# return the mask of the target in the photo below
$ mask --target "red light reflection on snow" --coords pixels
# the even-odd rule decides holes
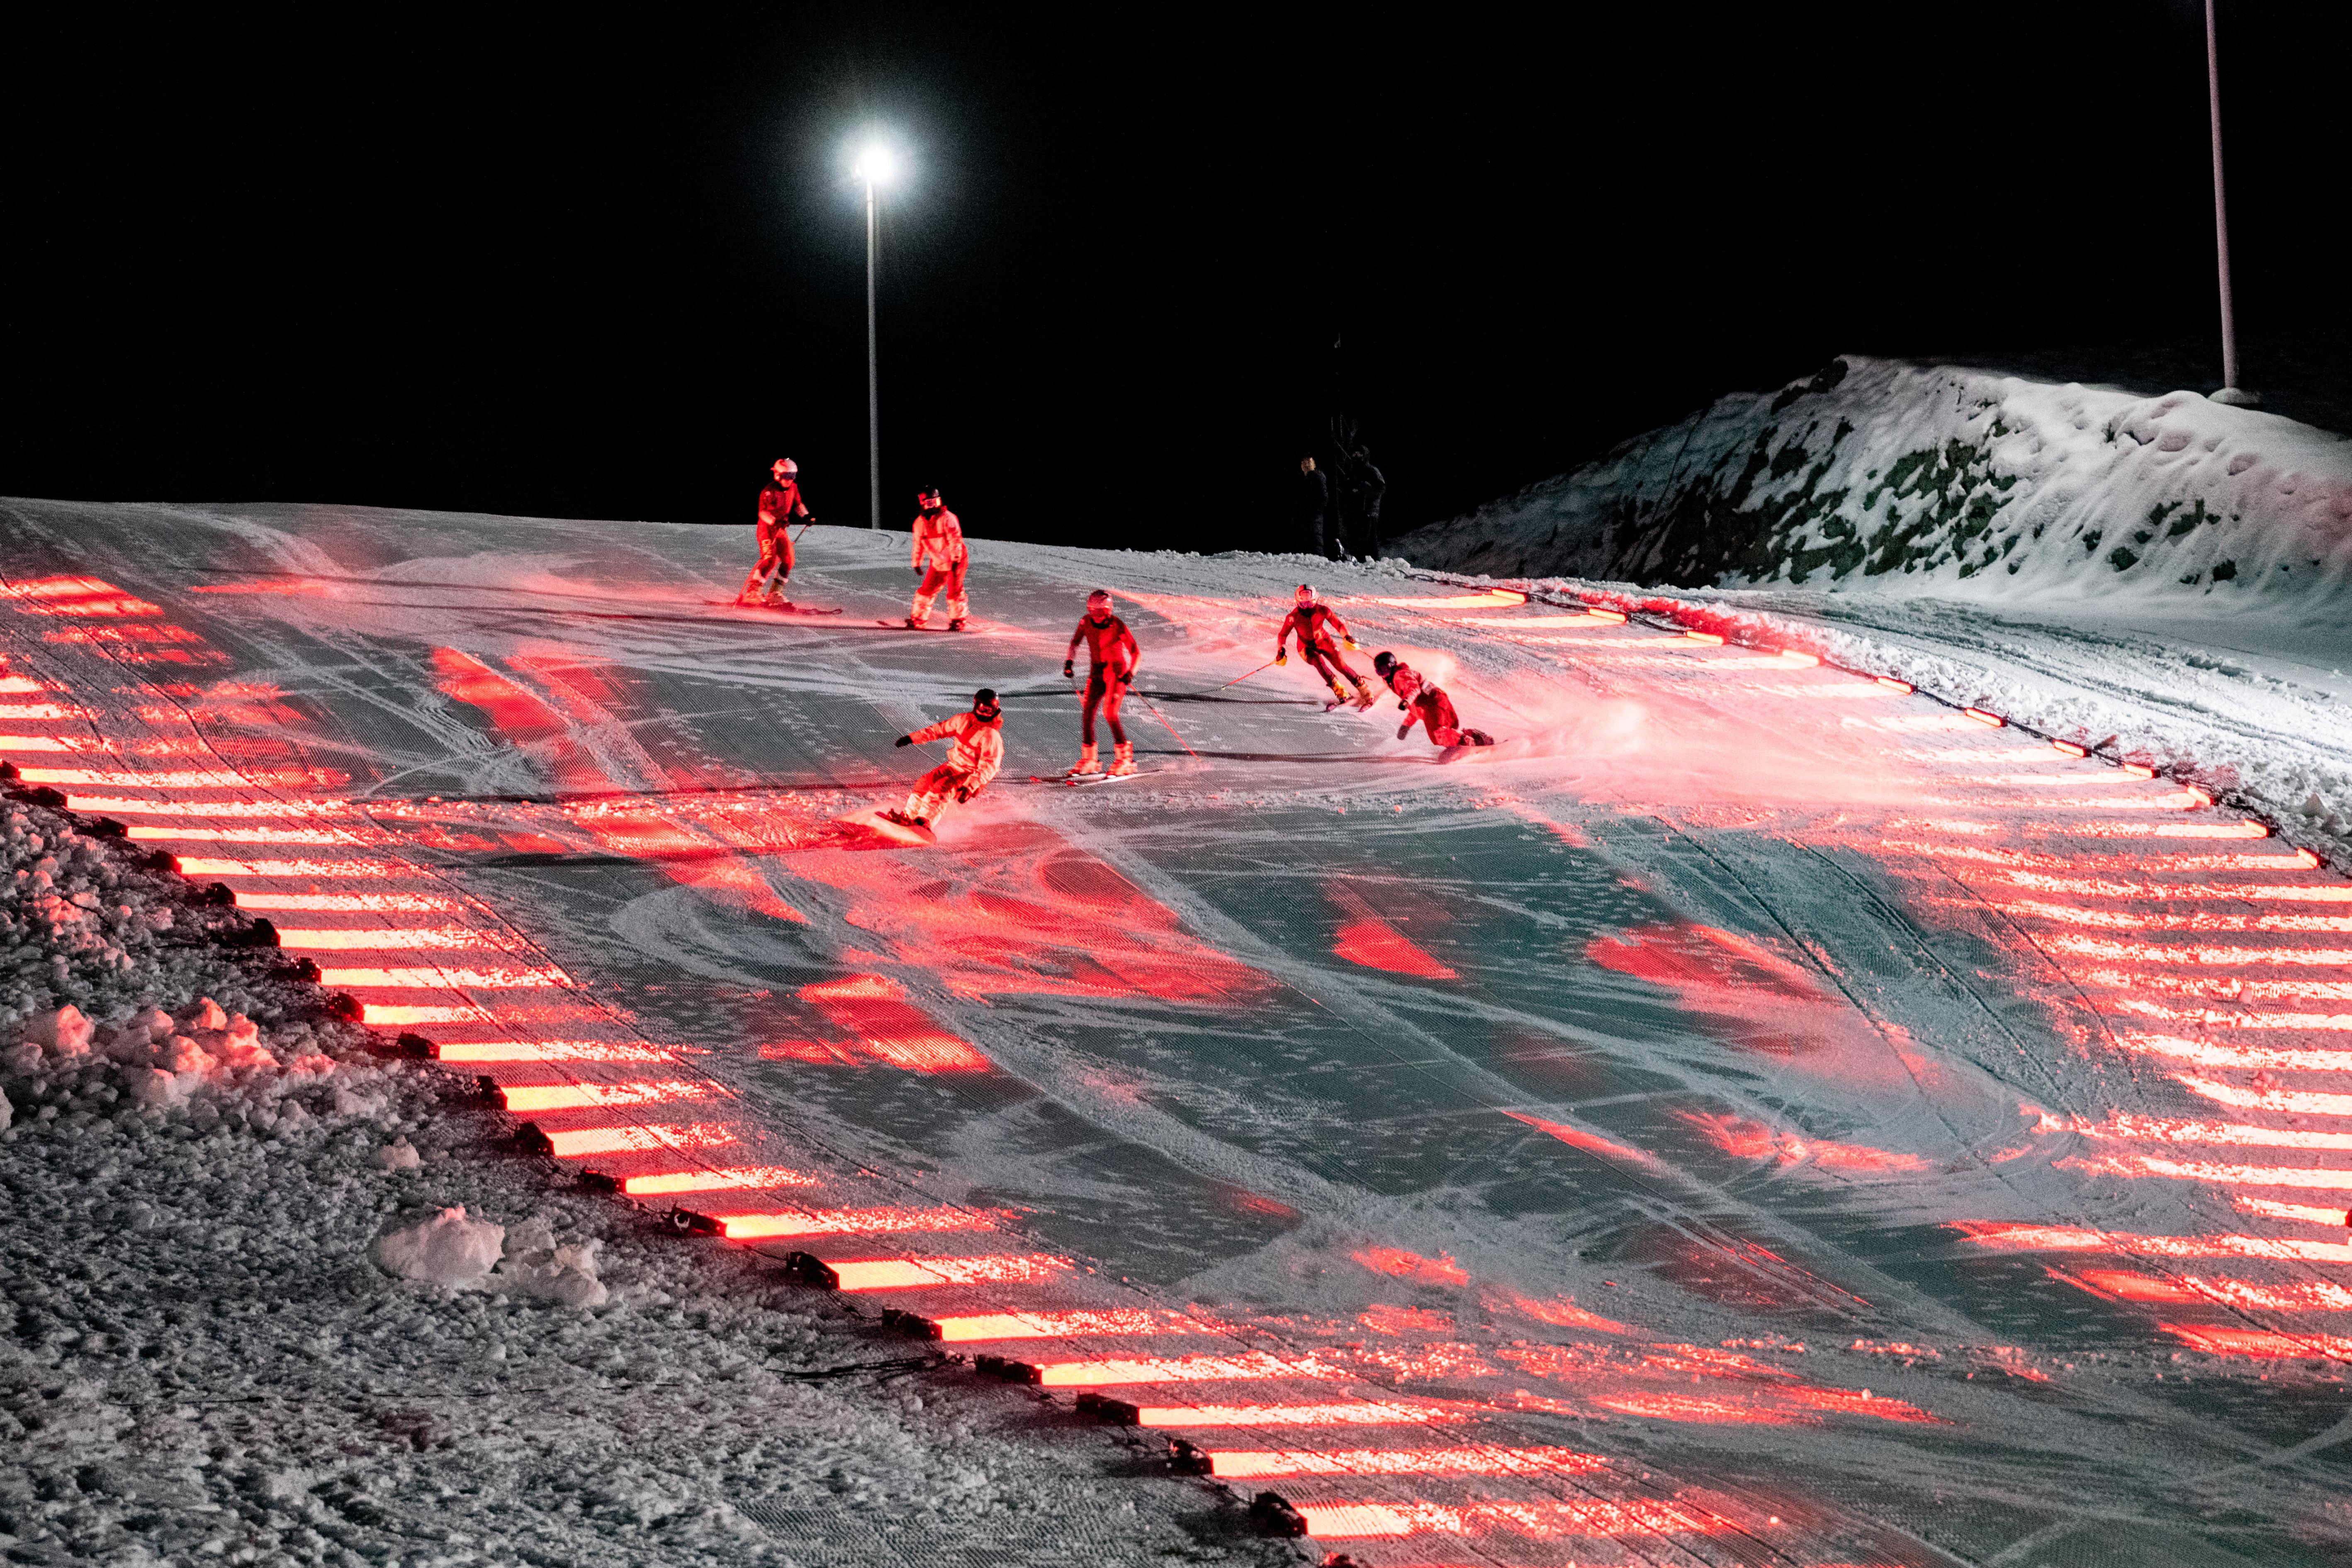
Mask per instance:
[[[2352,1360],[2352,1338],[2332,1335],[2288,1333],[2264,1330],[2186,1325],[2162,1321],[2158,1327],[2194,1348],[2212,1354],[2272,1359],[2317,1358],[2342,1361]]]
[[[1464,1420],[1465,1415],[1451,1410],[1369,1402],[1339,1402],[1305,1405],[1216,1405],[1140,1408],[1136,1426],[1181,1428],[1241,1426],[1343,1426],[1374,1425],[1418,1425]]]
[[[1042,1387],[1097,1387],[1177,1382],[1246,1381],[1282,1377],[1329,1379],[1339,1374],[1312,1362],[1284,1358],[1265,1352],[1253,1352],[1237,1354],[1165,1358],[1109,1359],[1097,1361],[1047,1363],[1040,1367]]]
[[[700,1169],[630,1176],[623,1182],[623,1191],[632,1195],[657,1195],[717,1191],[771,1190],[793,1188],[818,1184],[818,1178],[789,1168],[775,1166],[755,1166],[718,1169]]]
[[[1823,1169],[1904,1173],[1937,1170],[1934,1161],[1916,1155],[1801,1136],[1731,1115],[1675,1112],[1678,1118],[1700,1131],[1714,1145],[1728,1153],[1749,1159],[1773,1158],[1785,1166],[1804,1163]]]
[[[725,1234],[730,1240],[825,1235],[867,1235],[950,1232],[986,1228],[985,1218],[970,1211],[951,1208],[908,1208],[890,1207],[717,1215]]]
[[[429,894],[409,893],[369,894],[290,894],[238,890],[236,895],[236,907],[248,910],[300,912],[428,913],[451,911],[457,907],[456,900]],[[189,875],[217,874],[190,871]],[[189,862],[183,860],[183,868],[185,872]],[[237,862],[217,862],[223,865],[234,865]]]
[[[519,989],[563,987],[568,978],[558,969],[541,966],[492,969],[446,967],[425,968],[388,968],[365,966],[346,968],[321,968],[320,984],[376,989]]]
[[[966,1042],[939,1029],[929,1017],[907,1000],[904,989],[883,975],[863,974],[805,985],[798,993],[803,999],[814,1003],[835,1025],[851,1033],[856,1048],[877,1061],[909,1071],[933,1073],[988,1070],[992,1065],[986,1056]]]
[[[1637,1500],[1586,1502],[1486,1501],[1458,1504],[1341,1502],[1301,1504],[1308,1535],[1322,1540],[1401,1537],[1423,1533],[1469,1534],[1512,1533],[1544,1538],[1582,1535],[1605,1537],[1666,1532],[1709,1534],[1731,1530],[1731,1525],[1669,1503]]]
[[[1127,1309],[1123,1310],[1044,1311],[951,1316],[933,1320],[944,1343],[1050,1338],[1148,1337],[1192,1334],[1204,1335],[1224,1332],[1222,1324],[1160,1310]]]
[[[1611,1463],[1605,1458],[1563,1447],[1505,1448],[1482,1446],[1399,1449],[1362,1449],[1312,1452],[1271,1450],[1211,1451],[1212,1474],[1221,1479],[1261,1479],[1331,1476],[1531,1476],[1595,1474],[1608,1470]]]
[[[1496,589],[1480,593],[1455,595],[1411,598],[1376,597],[1370,599],[1370,603],[1423,610],[1454,610],[1510,607],[1528,603],[1528,595],[1513,590]]]
[[[635,1125],[579,1129],[548,1132],[554,1155],[560,1158],[577,1158],[593,1154],[671,1151],[688,1151],[724,1146],[735,1142],[735,1134],[721,1123],[653,1126]]]
[[[1457,972],[1424,951],[1381,916],[1366,898],[1342,879],[1326,880],[1323,891],[1349,919],[1340,929],[1332,951],[1338,956],[1360,966],[1431,980],[1458,979]]]
[[[1655,1169],[1663,1169],[1663,1163],[1654,1155],[1612,1141],[1594,1133],[1523,1112],[1506,1110],[1506,1114],[1563,1142],[1584,1151]]]
[[[2246,1280],[2190,1276],[2174,1278],[2147,1276],[2123,1270],[2084,1269],[2073,1272],[2053,1268],[2053,1276],[2113,1300],[2176,1305],[2209,1301],[2243,1310],[2296,1312],[2352,1310],[2352,1291],[2330,1280],[2281,1285],[2261,1285]],[[2335,1222],[2340,1225],[2344,1216],[2339,1210]]]
[[[2196,1145],[2285,1147],[2321,1150],[2352,1150],[2352,1132],[2325,1132],[2186,1118],[2158,1117],[2114,1112],[2103,1121],[2042,1114],[2034,1129],[2035,1132],[2067,1132],[2105,1140],[2159,1141]]]
[[[463,927],[315,928],[279,928],[279,946],[291,950],[321,951],[378,951],[405,949],[426,951],[515,951],[524,949],[520,939],[494,931],[478,931]]]
[[[1553,1326],[1592,1330],[1613,1334],[1624,1334],[1632,1331],[1626,1325],[1576,1306],[1572,1298],[1536,1300],[1510,1290],[1494,1292],[1486,1300],[1489,1310],[1509,1310]]]
[[[1361,1266],[1377,1272],[1425,1284],[1467,1285],[1469,1275],[1456,1264],[1450,1254],[1433,1260],[1402,1249],[1384,1247],[1370,1247],[1351,1253],[1351,1258]]]
[[[2238,1235],[2155,1236],[2109,1232],[2085,1227],[2042,1226],[2007,1222],[1958,1221],[1949,1223],[1979,1246],[2003,1250],[2099,1251],[2122,1255],[2183,1258],[2246,1257],[2288,1261],[2352,1263],[2352,1244]]]
[[[2234,1107],[2294,1113],[2338,1116],[2352,1115],[2352,1094],[2269,1089],[2242,1089],[2187,1074],[2173,1074],[2174,1081],[2203,1097]]]
[[[612,1084],[583,1084],[505,1087],[502,1091],[507,1110],[520,1112],[627,1106],[705,1098],[719,1092],[716,1085],[708,1081],[665,1080]]]
[[[44,615],[95,616],[160,616],[164,613],[160,606],[131,595],[110,583],[94,577],[54,576],[12,584],[10,590],[26,602],[19,607],[26,611]]]
[[[1070,1268],[1069,1260],[1048,1254],[911,1259],[877,1259],[831,1263],[844,1291],[919,1289],[988,1283],[1049,1283]]]
[[[441,1042],[436,1047],[438,1058],[446,1062],[497,1063],[583,1061],[657,1065],[672,1061],[674,1053],[658,1046],[632,1042],[583,1041],[501,1041]]]
[[[400,861],[366,858],[331,860],[255,860],[180,856],[179,860],[184,875],[296,880],[393,879],[422,879],[429,873]]]

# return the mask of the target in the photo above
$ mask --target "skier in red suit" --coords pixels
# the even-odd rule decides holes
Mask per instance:
[[[959,518],[944,507],[938,489],[929,487],[919,494],[919,514],[913,526],[913,568],[924,574],[906,624],[911,629],[926,626],[935,595],[944,587],[950,631],[965,630],[968,606],[965,595],[965,578],[969,557]]]
[[[753,603],[756,588],[759,603],[768,606],[789,607],[791,601],[779,592],[782,584],[788,584],[795,555],[789,525],[794,519],[810,519],[797,482],[797,464],[788,458],[779,459],[772,465],[773,479],[759,495],[757,533],[759,559],[739,595],[738,603]]]
[[[1098,771],[1095,721],[1098,709],[1109,727],[1115,745],[1115,759],[1108,776],[1125,776],[1136,773],[1132,745],[1125,734],[1119,713],[1125,695],[1133,681],[1139,657],[1139,645],[1125,623],[1113,613],[1111,595],[1100,589],[1088,595],[1085,616],[1080,619],[1066,650],[1064,679],[1075,679],[1075,656],[1082,640],[1090,654],[1090,671],[1084,697],[1081,756],[1072,774],[1091,774]]]
[[[1479,731],[1463,727],[1448,695],[1385,650],[1374,656],[1375,669],[1400,699],[1399,709],[1409,716],[1397,731],[1397,739],[1405,740],[1416,724],[1424,725],[1432,743],[1441,747],[1493,745],[1493,738]]]
[[[980,793],[1000,771],[1003,758],[1001,710],[993,689],[983,689],[976,692],[971,709],[898,738],[894,743],[898,748],[948,738],[955,742],[948,760],[926,773],[914,786],[902,808],[881,813],[886,818],[907,826],[928,827],[943,814],[950,801],[963,804]]]
[[[1276,666],[1287,663],[1286,642],[1295,630],[1302,657],[1316,668],[1339,702],[1352,700],[1333,670],[1345,675],[1356,689],[1353,700],[1360,710],[1370,707],[1374,696],[1361,676],[1349,667],[1339,650],[1339,641],[1350,651],[1358,647],[1343,619],[1319,601],[1312,586],[1301,584],[1295,592],[1294,608],[1285,618],[1277,634]]]

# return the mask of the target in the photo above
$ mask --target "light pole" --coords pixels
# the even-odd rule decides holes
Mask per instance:
[[[2224,177],[2218,64],[2218,47],[2214,0],[2204,0],[2209,72],[2209,110],[2210,122],[2224,386],[2213,395],[2212,401],[2233,405],[2258,404],[2260,396],[2241,390],[2230,269],[2229,239],[2224,195]]]
[[[897,172],[897,160],[887,145],[876,142],[867,143],[857,155],[852,173],[864,185],[866,242],[866,294],[868,383],[870,529],[878,531],[881,511],[879,473],[878,420],[878,374],[877,342],[877,263],[878,238],[877,200],[877,186],[889,183]]]

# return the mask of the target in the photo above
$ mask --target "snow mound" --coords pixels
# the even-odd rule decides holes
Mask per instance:
[[[388,1172],[414,1171],[422,1168],[422,1156],[404,1135],[379,1148],[374,1157],[377,1166]]]
[[[2340,613],[2352,591],[2352,439],[2185,391],[2151,398],[2076,384],[2055,385],[1984,372],[1849,356],[1776,394],[1729,395],[1681,424],[1634,438],[1598,461],[1399,542],[1422,566],[1494,575],[1557,575],[1685,586],[1794,585],[1843,592],[2018,601],[2031,599],[2198,607],[2200,615],[2288,605],[2307,616]]]
[[[500,1260],[506,1227],[493,1223],[468,1219],[463,1205],[444,1210],[426,1221],[382,1235],[372,1252],[379,1268],[398,1278],[422,1281],[452,1289],[481,1284]]]
[[[576,1308],[593,1308],[604,1304],[609,1292],[598,1275],[599,1240],[593,1238],[568,1244],[559,1244],[548,1221],[536,1218],[515,1228],[491,1285],[510,1295],[551,1301]]]

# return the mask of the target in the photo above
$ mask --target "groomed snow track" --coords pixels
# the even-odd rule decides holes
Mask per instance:
[[[980,547],[973,637],[922,638],[709,610],[732,532],[295,509],[104,508],[16,502],[6,538],[5,754],[24,774],[221,882],[407,1049],[486,1080],[559,1179],[604,1185],[682,1232],[757,1249],[908,1347],[1165,1439],[1175,1468],[1228,1485],[1265,1530],[1370,1564],[2326,1562],[2352,1540],[2326,1462],[2342,1400],[2352,1122],[2352,887],[2192,788],[2069,752],[1881,680],[1708,631],[1380,573],[1322,573],[1365,648],[1398,647],[1506,744],[1452,764],[1361,718],[1319,717],[1294,669],[1194,700],[1261,659],[1297,563]],[[888,739],[985,681],[1005,693],[1013,763],[930,850],[906,850],[842,820],[904,785]],[[1029,787],[1076,743],[1060,648],[1086,588],[1109,585],[1146,647],[1130,729],[1159,773],[1115,795]],[[887,611],[898,541],[820,529],[807,542],[800,595]]]

